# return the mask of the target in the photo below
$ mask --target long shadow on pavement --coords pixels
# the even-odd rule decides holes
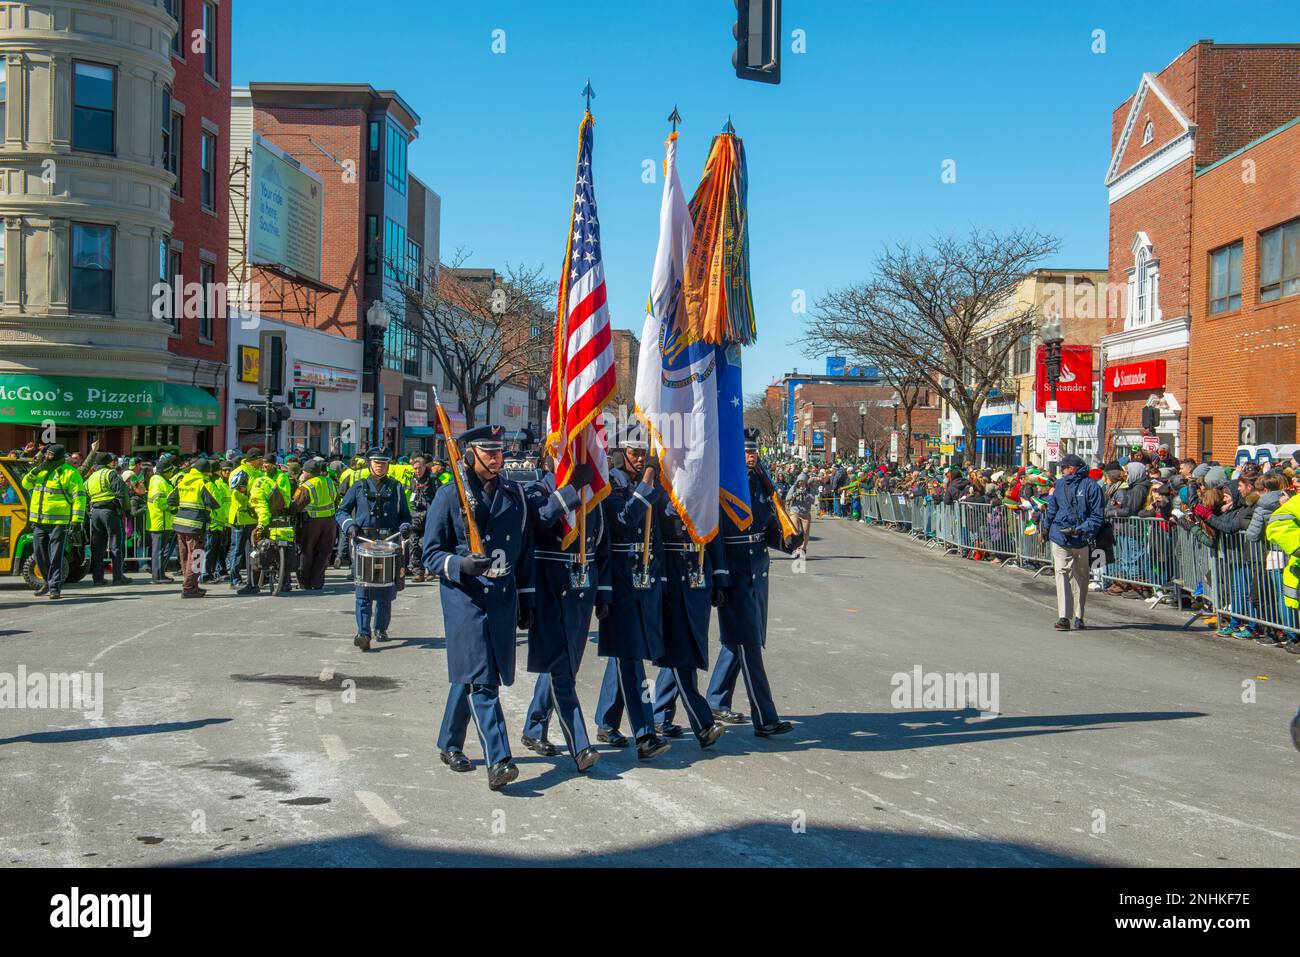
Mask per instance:
[[[666,841],[650,842],[614,851],[581,850],[570,854],[531,855],[418,848],[397,842],[383,835],[367,834],[333,840],[294,844],[244,854],[201,857],[172,867],[244,867],[337,866],[438,867],[443,868],[545,866],[625,867],[805,866],[809,865],[971,867],[1005,866],[1058,867],[1101,866],[1101,862],[1029,845],[1001,841],[894,832],[864,828],[809,826],[805,833],[795,833],[789,822],[752,822]]]
[[[211,725],[231,722],[233,718],[212,718],[190,721],[155,724],[75,729],[46,732],[36,732],[8,738],[0,738],[0,746],[18,743],[43,744],[77,742],[110,738],[190,731]]]

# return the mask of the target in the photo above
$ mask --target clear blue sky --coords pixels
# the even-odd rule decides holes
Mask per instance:
[[[579,3],[556,0],[367,0],[276,0],[275,4],[238,0],[234,12],[234,81],[361,82],[397,90],[423,119],[408,167],[442,196],[442,257],[463,246],[478,267],[523,262],[559,273],[569,219],[582,88],[589,75],[595,92],[595,181],[613,324],[640,332],[656,242],[662,181],[642,183],[643,160],[662,161],[667,116],[676,103],[684,119],[679,161],[686,191],[693,191],[711,139],[730,115],[746,146],[749,167],[751,263],[759,342],[745,352],[745,391],[754,393],[785,370],[825,368],[800,353],[801,318],[790,308],[795,290],[805,290],[810,304],[824,291],[865,276],[873,255],[885,241],[922,240],[937,232],[1034,227],[1063,238],[1056,266],[1105,267],[1107,243],[1106,171],[1112,110],[1135,90],[1142,71],[1157,72],[1199,38],[1231,42],[1300,41],[1300,19],[1293,2],[1054,3],[882,3],[853,0],[785,0],[783,82],[777,87],[737,80],[730,64],[733,0]],[[790,31],[805,30],[806,53],[790,54]],[[955,185],[939,179],[946,158],[958,164]],[[506,53],[492,53],[493,30],[505,30]],[[1105,30],[1106,53],[1091,52],[1095,29]]]

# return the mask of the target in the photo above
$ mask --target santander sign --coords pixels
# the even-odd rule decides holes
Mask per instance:
[[[1159,389],[1164,387],[1166,380],[1166,360],[1150,360],[1148,361],[1112,367],[1106,371],[1104,386],[1106,392],[1116,392]]]

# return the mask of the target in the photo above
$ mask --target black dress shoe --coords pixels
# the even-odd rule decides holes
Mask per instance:
[[[506,759],[488,768],[489,779],[489,788],[494,791],[502,789],[506,785],[518,778],[518,769],[511,759]]]
[[[1054,625],[1055,630],[1060,631],[1066,631],[1070,630],[1070,624],[1068,619],[1064,618],[1059,618]]]
[[[374,640],[379,641],[388,641],[389,639],[388,633],[384,630],[375,630],[373,634]]]
[[[629,742],[628,738],[624,736],[616,730],[599,729],[597,735],[597,742],[604,743],[616,748],[624,748],[628,746]]]
[[[702,749],[707,748],[714,744],[725,732],[725,726],[719,723],[715,723],[704,730],[699,737],[699,742]]]
[[[460,751],[450,751],[441,750],[439,755],[442,762],[448,766],[452,771],[459,772],[466,772],[472,770],[472,762]]]
[[[370,650],[371,644],[371,640],[369,636],[359,633],[354,638],[354,645],[358,647],[361,651],[366,652]]]
[[[724,709],[712,709],[712,714],[716,720],[728,724],[741,724],[745,722],[745,716],[735,711]]]
[[[522,735],[521,742],[525,748],[545,757],[552,757],[559,754],[559,750],[556,746],[545,739],[537,739]]]
[[[763,737],[772,736],[786,733],[792,730],[793,726],[791,722],[783,720],[760,726],[755,728],[755,735]]]
[[[575,758],[577,769],[580,773],[585,773],[598,762],[600,755],[598,751],[593,747],[588,747],[579,751]]]
[[[661,725],[656,725],[656,730],[659,735],[668,738],[679,738],[683,736],[684,730],[681,726],[674,723],[669,722]]]
[[[671,743],[667,740],[656,735],[648,735],[644,738],[637,741],[637,747],[638,759],[643,761],[651,759],[671,749]]]

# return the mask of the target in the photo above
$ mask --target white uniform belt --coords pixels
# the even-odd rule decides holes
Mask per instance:
[[[736,544],[760,542],[765,540],[765,535],[762,533],[755,533],[755,534],[736,536],[728,536],[724,539],[727,544]]]
[[[559,552],[539,550],[535,550],[534,554],[536,559],[541,560],[559,562],[570,564],[576,564],[579,558],[574,554],[566,552]]]
[[[679,543],[672,543],[664,542],[663,547],[666,551],[685,552],[689,553],[698,551],[699,547],[695,544]]]

